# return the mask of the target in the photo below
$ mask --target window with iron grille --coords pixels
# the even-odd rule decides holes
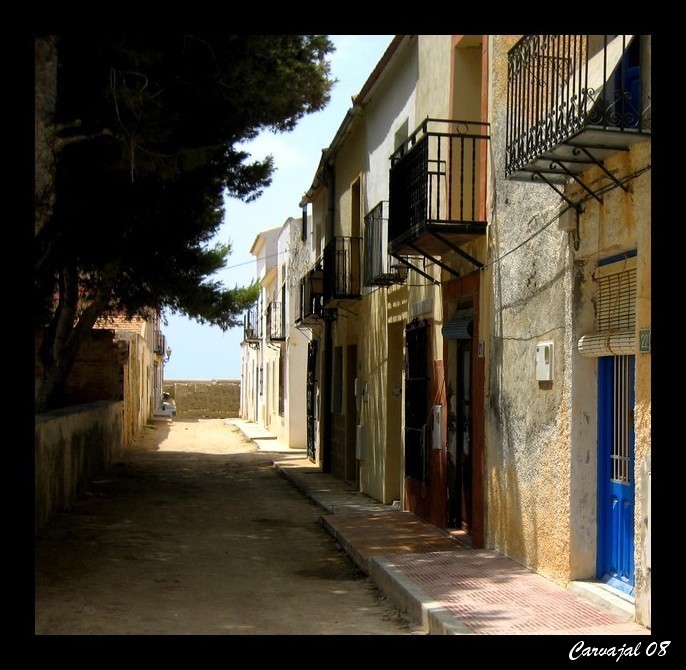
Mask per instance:
[[[610,477],[612,481],[627,484],[632,482],[632,468],[633,418],[634,414],[633,401],[633,356],[617,356],[612,358],[612,411],[611,426],[612,436],[610,458]]]

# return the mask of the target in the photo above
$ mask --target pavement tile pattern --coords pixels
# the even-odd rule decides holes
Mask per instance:
[[[463,552],[436,552],[394,555],[392,559],[395,568],[453,615],[474,634],[489,635],[574,635],[589,634],[593,635],[650,634],[648,630],[621,619],[576,596],[507,558],[488,551],[467,550]]]
[[[650,630],[553,582],[495,551],[473,549],[468,535],[458,530],[446,531],[423,521],[411,512],[402,511],[396,506],[381,503],[356,490],[353,486],[322,471],[305,457],[293,453],[293,458],[275,461],[278,470],[325,511],[320,522],[359,567],[373,578],[377,583],[399,606],[421,619],[429,634],[568,636],[637,636],[652,635]]]
[[[322,524],[333,535],[362,570],[377,575],[379,570],[386,572],[397,584],[406,585],[405,592],[441,610],[443,619],[454,618],[457,629],[465,634],[494,635],[651,635],[649,630],[593,604],[497,552],[472,549],[465,541],[423,521],[410,512],[393,511],[377,512],[371,513],[355,512],[323,516]]]

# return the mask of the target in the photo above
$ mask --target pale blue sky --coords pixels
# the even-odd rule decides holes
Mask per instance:
[[[331,55],[332,76],[339,81],[334,87],[330,104],[322,111],[304,118],[292,133],[277,135],[266,132],[245,148],[257,159],[271,153],[274,157],[277,170],[271,185],[257,201],[248,204],[232,199],[227,200],[224,221],[216,241],[231,242],[232,252],[225,269],[212,278],[221,280],[227,287],[249,284],[256,276],[255,257],[250,254],[250,249],[259,231],[281,226],[287,218],[300,216],[299,202],[302,195],[311,185],[323,149],[329,145],[351,105],[351,97],[358,93],[392,40],[393,35],[331,35],[337,51]],[[173,353],[165,367],[164,376],[166,380],[183,380],[240,379],[242,327],[223,332],[219,328],[203,325],[179,315],[170,315],[163,329]]]

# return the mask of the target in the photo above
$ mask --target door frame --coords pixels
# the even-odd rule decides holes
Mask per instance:
[[[604,356],[598,358],[598,525],[596,576],[610,586],[633,596],[635,585],[635,562],[634,558],[635,542],[634,532],[635,502],[635,436],[633,424],[633,416],[635,400],[635,354],[623,356]],[[616,505],[616,510],[610,511],[613,492],[616,488],[624,485],[612,478],[612,457],[616,435],[615,407],[618,394],[616,375],[617,365],[627,358],[628,371],[623,390],[619,388],[619,395],[626,393],[626,405],[629,415],[625,417],[627,434],[627,459],[628,489],[622,489],[622,499]],[[631,509],[629,518],[622,514],[622,503],[626,494],[631,498]],[[618,537],[612,524],[618,524],[625,528],[618,528]]]
[[[471,542],[473,548],[483,548],[485,544],[485,494],[484,471],[485,431],[485,346],[480,334],[479,326],[480,316],[480,273],[477,272],[443,283],[443,314],[449,315],[456,305],[471,303],[473,322],[471,360],[472,398],[471,404],[472,468],[472,509]],[[443,360],[449,360],[450,339],[443,337]],[[446,417],[449,410],[447,406],[445,410]]]

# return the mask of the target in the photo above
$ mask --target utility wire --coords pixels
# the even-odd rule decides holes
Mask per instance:
[[[564,214],[568,211],[573,208],[572,205],[568,205],[563,209],[554,217],[521,243],[492,261],[479,269],[483,270],[494,265],[532,240],[544,231]],[[620,181],[620,184],[624,184],[637,178],[647,171],[653,166],[649,165],[633,173]],[[596,195],[602,195],[620,186],[613,183],[599,190]],[[592,199],[592,195],[586,195],[576,204],[580,205]]]

